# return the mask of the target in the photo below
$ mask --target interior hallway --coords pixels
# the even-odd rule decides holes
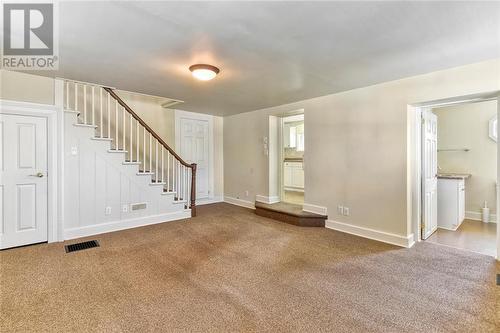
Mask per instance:
[[[170,332],[293,332],[334,331],[341,332],[447,332],[454,331],[495,332],[495,271],[500,265],[491,257],[424,242],[409,250],[322,228],[301,228],[258,216],[250,210],[226,204],[199,206],[199,216],[189,220],[171,222],[95,236],[102,247],[66,254],[62,243],[43,244],[13,249],[0,252],[1,313],[0,332],[72,331],[131,332],[145,331]]]
[[[456,231],[452,231],[438,228],[425,242],[428,242],[445,245],[460,249],[464,249],[476,252],[495,257],[496,253],[496,233],[497,223],[484,223],[480,221],[470,220],[465,220]]]

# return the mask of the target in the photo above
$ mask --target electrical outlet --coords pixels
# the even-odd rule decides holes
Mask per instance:
[[[107,206],[105,209],[105,215],[111,215],[111,207]]]
[[[247,189],[245,192],[245,196],[248,197],[249,196],[249,192]]]
[[[344,215],[344,207],[342,205],[338,205],[337,210],[338,214],[343,215]]]
[[[122,211],[123,213],[127,213],[128,211],[128,205],[123,205],[122,207]]]
[[[350,214],[350,208],[348,207],[344,207],[343,210],[344,216],[349,216]]]

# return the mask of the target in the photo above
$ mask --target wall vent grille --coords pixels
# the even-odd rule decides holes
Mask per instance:
[[[147,208],[147,204],[145,203],[137,203],[135,204],[131,204],[131,211],[142,210]]]

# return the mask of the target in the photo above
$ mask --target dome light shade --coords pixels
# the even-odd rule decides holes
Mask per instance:
[[[208,81],[213,79],[220,72],[219,68],[216,67],[211,65],[205,64],[196,64],[191,66],[190,65],[189,69],[194,77],[199,80],[204,81]]]

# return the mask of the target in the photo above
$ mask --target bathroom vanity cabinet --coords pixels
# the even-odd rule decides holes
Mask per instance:
[[[465,218],[465,180],[470,175],[438,175],[437,194],[438,210],[438,219],[437,223],[439,228],[451,230],[455,230],[458,228]]]

